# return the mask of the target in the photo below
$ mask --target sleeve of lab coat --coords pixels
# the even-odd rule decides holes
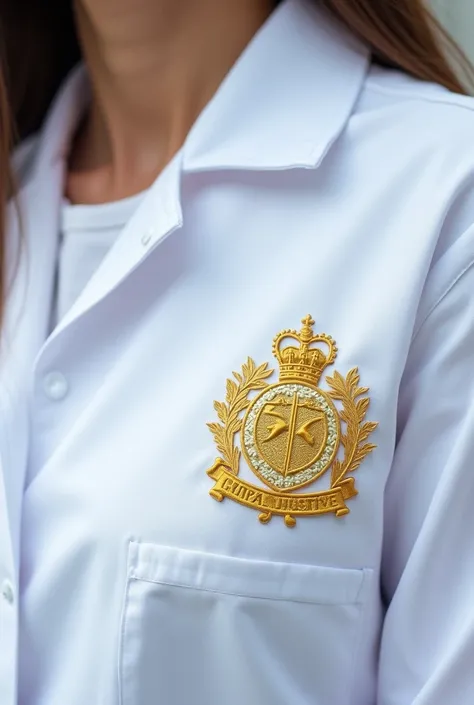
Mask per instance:
[[[474,705],[474,265],[468,262],[429,310],[413,340],[400,390],[398,436],[394,461],[386,491],[384,548],[382,574],[382,591],[387,607],[380,652],[379,670],[378,705]]]

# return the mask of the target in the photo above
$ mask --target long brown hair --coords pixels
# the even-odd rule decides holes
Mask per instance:
[[[5,215],[7,201],[13,190],[12,183],[12,177],[9,162],[9,157],[11,146],[11,133],[10,114],[6,88],[4,77],[0,69],[0,330],[2,321],[2,312],[3,308],[1,304],[5,290],[5,275],[6,243],[4,235]]]
[[[12,0],[2,6],[0,19],[5,30],[0,38],[6,54],[3,62],[7,80],[10,104],[15,118],[15,131],[19,139],[38,129],[52,96],[67,72],[78,59],[79,55],[72,14],[72,0],[48,0],[47,7],[38,0]],[[375,60],[384,65],[402,70],[419,79],[438,83],[455,92],[466,92],[461,77],[472,79],[473,73],[466,58],[429,11],[424,0],[310,0],[316,5],[323,6],[370,46]],[[4,245],[3,228],[4,205],[12,183],[9,176],[8,155],[10,144],[10,132],[8,128],[8,107],[3,83],[0,79],[0,297],[4,292]],[[453,62],[460,69],[459,76],[453,67]]]

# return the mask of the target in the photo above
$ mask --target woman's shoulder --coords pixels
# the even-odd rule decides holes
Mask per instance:
[[[469,138],[471,146],[474,129],[474,98],[452,92],[440,85],[419,80],[399,71],[372,65],[359,104],[359,111],[384,113],[387,119],[393,118],[394,127],[413,129],[424,128],[417,134],[419,138],[444,135],[454,139]],[[472,151],[474,157],[474,145]]]
[[[456,94],[439,85],[417,80],[399,71],[373,66],[369,72],[355,111],[350,136],[352,148],[357,151],[364,166],[369,162],[372,166],[371,175],[380,174],[381,183],[387,185],[386,190],[400,221],[404,207],[410,212],[413,225],[412,236],[422,237],[423,222],[426,226],[431,267],[420,312],[430,310],[474,264],[474,98]]]

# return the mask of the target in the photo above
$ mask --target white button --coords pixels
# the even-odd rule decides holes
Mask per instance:
[[[14,600],[14,592],[12,584],[7,580],[5,580],[2,584],[2,595],[5,601],[9,604],[13,604]]]
[[[55,371],[46,375],[43,382],[45,394],[52,400],[56,400],[58,401],[64,399],[68,391],[68,384],[66,379],[62,373]]]

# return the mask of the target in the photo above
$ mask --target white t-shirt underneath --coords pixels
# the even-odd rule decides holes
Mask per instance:
[[[58,261],[56,295],[53,310],[53,327],[58,323],[72,306],[95,272],[144,198],[145,191],[134,196],[118,201],[97,205],[73,205],[65,200],[62,207],[60,248]]]

